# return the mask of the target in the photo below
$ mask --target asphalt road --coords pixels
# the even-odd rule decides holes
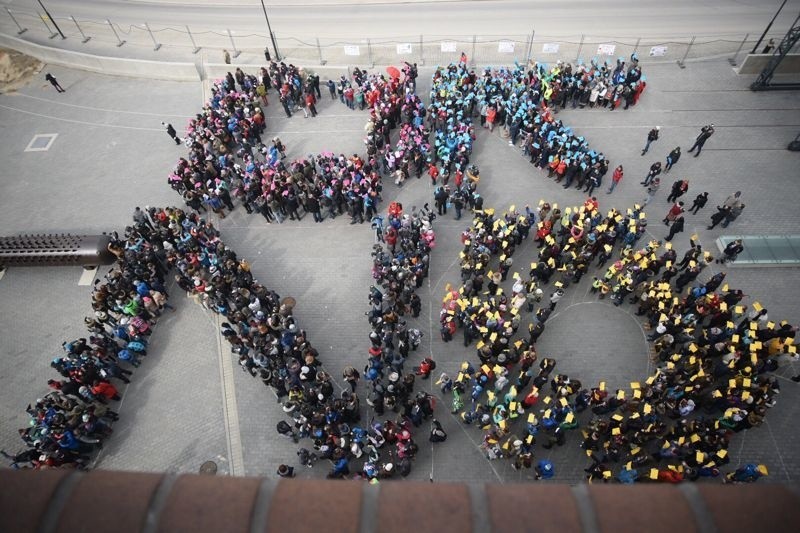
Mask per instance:
[[[442,0],[413,0],[373,3],[368,0],[298,0],[266,1],[273,31],[281,37],[366,37],[420,35],[498,35],[529,34],[532,29],[545,36],[591,35],[619,37],[660,37],[738,35],[761,32],[783,0],[615,0],[609,3],[598,0],[479,0],[462,1]],[[228,27],[240,31],[264,31],[265,24],[260,2],[256,0],[232,0],[228,2],[213,2],[206,0],[141,1],[137,0],[43,0],[54,17],[73,16],[81,20],[104,20],[108,18],[119,24],[140,24],[146,21],[153,26],[212,28]],[[800,11],[800,0],[790,0],[773,27],[773,31],[786,31]],[[36,0],[2,0],[0,3],[17,12],[39,10]]]

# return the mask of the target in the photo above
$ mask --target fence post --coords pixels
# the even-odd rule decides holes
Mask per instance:
[[[739,46],[737,50],[734,54],[729,60],[729,62],[732,66],[736,66],[737,64],[737,57],[749,37],[749,33],[747,33],[742,41]]]
[[[477,36],[473,35],[472,43],[471,56],[471,60],[473,67],[477,64],[475,56],[476,50],[476,44]]]
[[[76,26],[83,39],[82,38],[82,43],[86,43],[92,38],[86,36],[76,20],[73,16],[68,17],[71,19]]]
[[[149,25],[146,21],[144,24],[154,44],[154,51],[158,51],[161,47],[162,45],[156,41],[156,40],[151,29],[150,29]]]
[[[526,69],[529,64],[530,64],[532,56],[532,46],[534,41],[535,33],[535,29],[533,29],[530,35],[530,39],[526,58]]]
[[[372,57],[371,43],[370,39],[367,39],[368,55],[368,59],[370,67],[370,68],[374,68],[373,55]]]
[[[118,41],[117,47],[120,47],[125,44],[126,40],[121,40],[119,36],[113,26],[112,22],[108,19],[106,19],[106,21],[109,25],[111,29]]]
[[[318,38],[315,38],[319,56],[320,61],[320,65],[324,65],[327,63],[326,62],[323,58],[323,56],[321,46]]]
[[[419,57],[420,65],[424,65],[424,45],[423,36],[421,33],[420,36],[419,42],[420,50]]]
[[[28,28],[23,28],[16,19],[13,15],[8,7],[6,7],[6,10],[11,19],[12,19],[18,28],[19,30],[16,34],[20,35],[26,32]]]
[[[684,69],[685,67],[685,61],[688,56],[688,54],[695,40],[695,36],[693,36],[682,59],[677,62],[680,68]]]
[[[234,58],[238,57],[239,56],[241,52],[237,49],[231,32],[230,29],[226,29],[230,39],[234,52],[232,56]],[[277,51],[276,54],[277,56]]]
[[[585,35],[583,34],[582,33],[578,49],[575,60],[577,63],[577,61],[580,57],[580,56],[582,49],[583,43],[584,45]]]
[[[52,39],[59,34],[57,33],[52,30],[51,29],[46,21],[46,19],[41,15],[42,14],[37,12],[37,13],[45,26],[48,32],[52,33],[51,34],[49,38]]]
[[[200,48],[196,44],[194,40],[193,36],[188,26],[189,25],[185,25],[186,29],[193,46],[193,52],[191,53],[195,54],[199,52]]]

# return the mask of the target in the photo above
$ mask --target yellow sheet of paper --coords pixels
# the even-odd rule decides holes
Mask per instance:
[[[736,388],[736,380],[734,379],[730,379],[729,382],[729,388]]]
[[[641,388],[639,382],[631,382],[630,384],[630,388],[633,389],[637,389]]]
[[[726,283],[722,288],[722,292],[728,292],[729,290],[729,285]]]
[[[566,417],[565,418],[565,422],[567,423],[571,423],[574,421],[574,417],[575,418],[573,413],[568,413]]]
[[[618,400],[623,400],[625,397],[625,391],[623,390],[619,390],[616,396]]]
[[[641,399],[642,395],[641,390],[637,389],[633,391],[633,395],[634,399]]]
[[[724,312],[728,310],[728,306],[727,303],[723,302],[722,301],[719,305],[720,310]]]
[[[536,418],[534,414],[532,413],[528,414],[527,423],[531,424],[535,424],[536,422]]]
[[[740,339],[740,336],[737,334],[733,335],[732,334],[731,341],[734,343],[738,343]]]
[[[723,459],[727,456],[727,452],[728,453],[726,449],[721,449],[723,450],[720,450],[715,454],[719,457]]]
[[[621,433],[621,432],[620,428],[617,427],[612,429],[612,435],[620,435]]]
[[[548,396],[543,399],[543,403],[546,405],[549,405],[552,401],[551,397],[549,396]]]
[[[735,305],[734,312],[738,314],[743,314],[744,312],[744,307],[740,305],[736,306]]]
[[[648,403],[647,402],[644,406],[643,410],[644,414],[650,414],[652,411],[652,406]]]
[[[493,342],[497,339],[497,332],[493,332],[490,336],[490,341]]]
[[[696,455],[695,459],[698,464],[702,464],[704,459],[704,453],[700,451],[698,451],[697,453],[696,451]]]
[[[622,421],[623,419],[622,415],[618,414],[616,414],[611,417],[611,418],[616,421]]]
[[[604,391],[606,386],[606,385],[605,381],[601,381],[599,385],[599,390]]]
[[[566,398],[560,398],[560,400],[559,401],[562,406],[565,407],[568,405],[568,402]]]
[[[657,480],[659,472],[658,469],[653,468],[650,470],[649,477],[652,480]]]
[[[549,409],[547,409],[543,414],[544,418],[550,418],[551,414],[551,410]]]
[[[696,434],[693,434],[690,439],[691,442],[693,443],[697,442],[701,440],[700,436]]]
[[[754,309],[758,312],[760,312],[763,308],[763,306],[758,302],[754,302],[752,305]]]

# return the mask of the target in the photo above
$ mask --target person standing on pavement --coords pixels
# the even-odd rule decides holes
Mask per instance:
[[[717,206],[717,212],[711,216],[711,225],[707,227],[708,231],[712,229],[722,222],[728,216],[730,212],[730,208],[724,206]]]
[[[647,136],[646,144],[642,151],[641,156],[645,155],[649,149],[651,143],[657,141],[659,137],[660,127],[661,126],[657,126],[650,130]]]
[[[722,203],[723,207],[730,208],[732,207],[738,202],[741,195],[741,191],[736,191],[735,193],[728,196],[723,204]]]
[[[173,126],[162,121],[161,124],[165,127],[168,134],[175,142],[177,146],[181,144],[181,140],[177,135],[177,133]]]
[[[684,231],[684,226],[685,222],[683,216],[678,216],[670,228],[669,234],[665,238],[666,241],[671,241],[677,233]]]
[[[741,239],[737,239],[728,243],[728,244],[723,251],[723,257],[716,260],[717,263],[723,264],[727,262],[734,262],[739,254],[743,251],[744,247]]]
[[[649,185],[652,180],[661,173],[661,165],[660,160],[651,165],[650,170],[648,174],[645,178],[640,184],[645,186]]]
[[[724,220],[721,224],[723,228],[727,228],[729,224],[739,217],[745,207],[744,203],[736,202],[730,209]]]
[[[53,87],[58,91],[56,92],[62,93],[66,90],[62,88],[55,77],[53,76],[48,72],[45,77],[46,81],[50,82]]]
[[[664,219],[662,220],[665,225],[669,225],[669,222],[676,220],[684,211],[683,207],[684,203],[682,202],[675,202],[671,207]]]
[[[231,56],[229,52],[225,49],[223,49],[223,59],[225,64],[231,64]]]
[[[689,211],[693,214],[696,215],[699,210],[703,208],[706,204],[708,199],[708,192],[704,192],[697,195]]]
[[[671,151],[666,160],[665,173],[669,172],[674,164],[677,163],[681,155],[681,151],[680,147],[677,147]]]
[[[715,133],[714,125],[713,123],[708,125],[701,128],[701,132],[697,137],[693,146],[689,150],[690,154],[697,148],[697,153],[693,156],[695,157],[699,156],[702,149],[706,141]]]
[[[606,194],[611,194],[616,186],[620,182],[623,177],[623,166],[619,165],[615,170],[612,176],[611,185]]]
[[[680,197],[688,190],[689,184],[688,180],[678,180],[673,183],[672,187],[671,192],[667,199],[668,202],[672,202],[676,201]]]

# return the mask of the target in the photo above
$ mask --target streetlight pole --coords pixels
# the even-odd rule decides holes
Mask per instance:
[[[278,62],[281,59],[279,53],[274,34],[272,32],[269,20],[264,2],[264,0],[261,0],[261,3],[266,22],[268,30],[273,47],[275,54],[275,58]]]
[[[62,31],[61,32],[60,28],[55,20],[50,14],[47,9],[42,3],[41,0],[37,0],[47,16],[50,20],[58,32],[62,39],[66,39],[66,37]]]

